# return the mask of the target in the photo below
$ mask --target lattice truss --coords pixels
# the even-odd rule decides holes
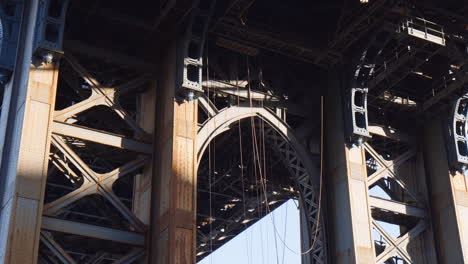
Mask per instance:
[[[216,199],[220,204],[213,203],[213,211],[217,212],[219,206],[223,216],[218,218],[211,215],[200,215],[200,209],[207,206],[207,199],[202,206],[199,200],[198,235],[197,253],[200,259],[204,257],[265,215],[266,200],[272,203],[270,211],[289,198],[294,197],[299,198],[301,208],[305,214],[307,225],[301,227],[303,231],[305,250],[314,245],[309,255],[312,263],[327,263],[324,216],[323,209],[320,216],[318,210],[319,206],[318,187],[319,166],[318,162],[309,162],[309,168],[304,165],[303,159],[309,159],[311,154],[306,152],[294,137],[292,130],[282,119],[283,115],[281,109],[271,109],[261,105],[263,100],[273,98],[259,91],[252,90],[250,94],[254,101],[251,107],[247,102],[249,98],[245,94],[247,87],[237,87],[232,82],[228,89],[220,89],[210,86],[204,87],[208,92],[199,98],[199,104],[204,114],[199,114],[200,131],[209,130],[208,134],[217,134],[216,129],[225,132],[214,139],[216,145],[220,146],[215,155],[224,157],[235,151],[235,158],[231,160],[227,170],[218,169],[216,179],[211,184],[211,191],[233,196],[222,199],[215,192],[212,199]],[[245,173],[255,165],[249,164],[252,159],[251,140],[252,140],[250,118],[255,118],[257,141],[262,143],[262,135],[268,150],[268,154],[274,156],[273,161],[269,161],[274,168],[266,174],[280,171],[282,167],[285,172],[276,174],[281,178],[286,174],[290,175],[291,180],[284,185],[274,185],[275,179],[266,187],[270,190],[267,197],[248,194],[252,191],[247,189],[246,195],[242,193],[241,177],[239,169],[239,155],[236,151],[239,147],[239,135],[232,132],[237,130],[240,121],[245,134],[242,138],[244,149]],[[205,155],[200,164],[199,171],[199,199],[208,188],[208,158],[206,153],[210,150],[205,150]],[[246,208],[259,207],[257,211],[242,211],[243,197]],[[209,81],[209,85],[222,85],[216,81]],[[255,184],[246,180],[244,185]],[[264,211],[263,215],[258,216],[258,211]],[[223,187],[216,187],[222,182]],[[218,107],[226,107],[222,111]],[[300,148],[302,152],[298,152],[296,148]],[[213,156],[216,150],[211,150]],[[212,169],[221,165],[216,166],[212,165]],[[282,166],[276,167],[278,163]],[[210,87],[213,89],[210,94]]]
[[[305,244],[309,246],[305,250],[312,247],[311,255],[314,263],[326,263],[327,258],[325,236],[325,230],[323,220],[323,208],[320,212],[319,195],[317,192],[317,181],[314,182],[310,172],[305,167],[294,148],[280,135],[279,135],[274,129],[271,128],[267,129],[266,137],[269,143],[272,143],[277,153],[280,153],[282,159],[291,174],[293,175],[300,192],[300,197],[308,225],[307,227],[302,227],[303,229],[308,228],[308,232],[310,239],[316,235],[316,241],[308,240]],[[314,173],[320,173],[317,169]]]
[[[367,166],[369,203],[372,214],[372,224],[376,258],[376,263],[426,263],[433,253],[433,242],[429,219],[428,200],[421,154],[411,145],[374,135],[373,139],[364,145]]]
[[[39,263],[133,263],[144,255],[146,225],[134,211],[133,182],[136,177],[140,177],[152,151],[149,135],[138,124],[136,98],[145,86],[146,78],[130,76],[128,70],[109,67],[110,71],[100,71],[95,63],[87,63],[93,71],[88,71],[73,57],[67,54],[62,61],[56,108],[52,129],[51,149],[42,225]]]
[[[372,30],[372,34],[366,38],[364,50],[353,59],[357,67],[354,72],[352,88],[368,88],[368,107],[376,113],[381,113],[382,111],[411,113],[410,117],[414,117],[430,110],[436,111],[445,105],[449,105],[458,94],[467,88],[466,65],[467,61],[465,52],[466,40],[458,36],[459,32],[446,32],[443,24],[438,24],[420,17],[409,15],[405,17],[399,15],[387,17],[380,23],[380,27]]]

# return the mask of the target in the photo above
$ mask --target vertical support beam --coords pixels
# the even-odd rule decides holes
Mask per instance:
[[[18,52],[14,74],[5,93],[5,103],[1,119],[2,129],[1,133],[2,145],[0,176],[1,205],[0,218],[0,263],[18,263],[33,264],[37,262],[43,200],[45,187],[51,131],[52,113],[54,109],[58,70],[58,62],[39,66],[31,66],[36,18],[38,11],[38,0],[24,1],[24,6]]]
[[[153,171],[153,165],[154,159],[153,159],[145,165],[141,174],[136,175],[134,181],[133,200],[133,204],[132,208],[133,212],[144,224],[148,226],[150,225],[151,209],[151,199]],[[154,141],[154,133],[156,109],[156,93],[157,83],[155,82],[150,84],[146,92],[142,93],[139,97],[140,106],[139,107],[139,118],[138,122],[141,128],[148,134],[153,136],[153,143]],[[146,251],[144,263],[150,263],[148,258],[149,254],[149,247],[146,247]]]
[[[133,212],[144,224],[149,225],[150,221],[151,188],[152,184],[153,162],[149,162],[143,167],[143,172],[135,177],[133,196]],[[148,88],[146,92],[142,93],[139,97],[139,118],[138,122],[141,128],[147,133],[154,136],[156,96],[156,82],[153,82]]]
[[[52,114],[54,110],[58,73],[58,62],[37,67],[31,66],[27,91],[19,151],[16,155],[12,153],[18,159],[16,167],[9,170],[7,176],[10,181],[7,184],[7,194],[4,207],[2,211],[2,224],[6,224],[3,217],[9,218],[9,236],[6,242],[6,255],[3,263],[36,263],[37,259],[43,202],[47,176],[48,156],[50,149]]]
[[[429,196],[427,180],[427,172],[425,166],[423,149],[419,147],[422,142],[420,141],[413,140],[414,143],[418,145],[417,151],[414,158],[410,159],[399,166],[394,167],[395,174],[405,182],[407,190],[416,195],[416,197],[420,202],[425,215],[424,220],[427,223],[424,231],[410,239],[406,249],[413,262],[413,263],[438,264],[434,236],[434,230],[431,224],[429,205]],[[411,230],[401,230],[403,231],[407,231],[411,232]]]
[[[424,144],[425,162],[430,184],[429,190],[431,199],[431,203],[432,215],[438,251],[439,262],[447,264],[452,263],[468,263],[468,221],[468,188],[467,177],[459,172],[451,172],[447,158],[447,145],[444,140],[444,135],[446,128],[443,121],[437,119],[430,122],[424,130]]]
[[[155,145],[153,189],[151,222],[152,226],[151,234],[150,263],[166,264],[195,263],[196,225],[196,157],[197,113],[198,105],[196,101],[175,101],[176,79],[176,38],[173,36],[168,38],[168,45],[162,57],[162,68],[158,90],[157,119]]]
[[[331,234],[331,255],[333,263],[360,263],[364,264],[375,263],[374,245],[371,230],[371,219],[368,198],[367,174],[364,148],[350,147],[346,144],[344,135],[343,102],[341,97],[340,82],[335,75],[328,90],[329,94],[325,98],[325,157],[328,191],[329,210],[331,219],[329,227]]]

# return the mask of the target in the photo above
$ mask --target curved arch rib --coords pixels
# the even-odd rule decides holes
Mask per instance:
[[[325,232],[323,216],[320,216],[321,221],[318,227],[318,199],[319,173],[316,166],[311,161],[307,152],[295,136],[291,128],[282,120],[272,112],[265,108],[261,107],[248,107],[234,106],[221,111],[206,122],[204,126],[200,129],[197,137],[198,163],[199,164],[203,154],[211,141],[217,136],[230,129],[231,125],[243,119],[250,117],[258,117],[267,122],[272,129],[268,129],[266,136],[272,142],[274,147],[282,157],[285,164],[294,177],[300,190],[304,213],[308,223],[307,232],[311,239],[314,235],[315,228],[318,228],[318,232],[316,247],[311,251],[311,259],[316,263],[327,263]]]

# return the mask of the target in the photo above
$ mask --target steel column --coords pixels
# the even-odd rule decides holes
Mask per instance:
[[[146,225],[150,225],[152,180],[153,174],[153,160],[146,163],[141,174],[136,175],[134,181],[133,194],[133,205],[132,209],[134,214]],[[148,88],[146,92],[142,93],[139,97],[139,117],[137,121],[143,130],[150,135],[154,135],[155,119],[156,91],[157,85],[154,81]],[[151,263],[148,261],[149,251],[150,247],[145,247],[146,252],[144,263]],[[127,262],[122,261],[121,263],[131,263],[133,256],[128,256],[129,261]]]
[[[147,162],[143,168],[143,172],[135,177],[134,187],[133,208],[132,207],[134,213],[141,221],[149,226],[150,220],[151,185],[153,172],[152,166],[152,162]],[[155,81],[148,88],[146,92],[142,93],[139,97],[139,117],[137,121],[143,130],[150,135],[154,134],[155,119],[156,91],[157,86]]]
[[[153,192],[151,219],[152,228],[150,236],[151,245],[149,262],[161,264],[170,263],[195,263],[196,229],[195,223],[196,219],[196,179],[197,155],[196,151],[197,121],[198,102],[194,101],[187,101],[186,99],[176,100],[175,93],[177,89],[176,80],[176,49],[175,38],[170,38],[166,51],[162,58],[162,66],[160,85],[158,90],[157,119],[155,143],[154,172],[152,194]]]
[[[438,249],[438,255],[440,263],[468,263],[468,224],[465,219],[468,219],[468,181],[465,175],[459,172],[454,172],[450,170],[447,158],[446,142],[444,140],[444,133],[446,133],[447,128],[440,119],[435,119],[427,125],[424,130],[425,162],[430,184],[429,190],[431,198],[432,217],[435,231],[436,242]]]
[[[367,175],[364,149],[359,147],[351,147],[346,144],[344,135],[343,112],[339,79],[334,78],[331,82],[328,95],[325,101],[325,153],[326,175],[328,182],[328,198],[331,218],[329,229],[332,233],[331,244],[331,255],[333,263],[360,263],[364,264],[375,263],[374,245],[371,232],[371,218],[368,197]]]
[[[16,113],[24,118],[22,132],[18,131],[21,138],[18,152],[14,154],[10,152],[10,154],[18,159],[16,164],[10,161],[7,165],[11,166],[5,176],[8,180],[3,187],[6,187],[4,197],[5,206],[2,212],[2,225],[7,225],[5,221],[9,218],[10,224],[9,232],[14,232],[14,236],[2,241],[7,243],[5,263],[35,263],[37,259],[40,225],[47,172],[48,156],[50,147],[52,115],[54,109],[58,72],[58,63],[31,67],[28,86],[23,115],[19,112]]]
[[[1,124],[4,129],[2,136],[1,180],[2,199],[0,241],[0,263],[37,263],[42,209],[48,160],[49,146],[51,133],[50,125],[54,108],[58,73],[58,63],[31,65],[36,18],[38,10],[38,1],[25,1],[22,26],[14,75],[5,93],[5,99],[9,102],[3,106]]]
[[[143,234],[139,233],[98,226],[76,222],[55,218],[44,216],[42,219],[42,229],[46,230],[78,235],[80,236],[89,237],[95,238],[103,240],[113,241],[130,245],[139,246],[141,247],[145,245],[145,238]]]

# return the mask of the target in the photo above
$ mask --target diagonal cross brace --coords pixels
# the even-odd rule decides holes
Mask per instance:
[[[382,264],[392,256],[395,252],[399,253],[400,257],[404,258],[407,263],[413,263],[407,251],[403,246],[408,243],[425,230],[427,226],[424,220],[420,220],[418,224],[405,234],[397,239],[393,239],[376,221],[373,221],[373,225],[378,231],[382,235],[383,235],[390,245],[378,256],[376,263]]]
[[[85,177],[83,184],[77,189],[51,202],[44,205],[43,214],[46,215],[52,216],[56,215],[62,210],[70,205],[86,196],[100,192],[99,191],[96,182],[91,182]],[[99,176],[101,183],[110,187],[116,180],[127,175],[132,172],[144,166],[147,160],[145,159],[137,159],[126,164],[118,168],[111,172]]]
[[[124,136],[111,133],[104,131],[93,129],[88,127],[80,126],[72,124],[55,121],[52,124],[52,130],[54,134],[57,134],[70,137],[77,138],[87,141],[94,142],[105,145],[137,152],[141,153],[150,154],[152,153],[152,145],[141,141],[131,139]]]
[[[66,253],[64,249],[55,241],[50,233],[45,231],[41,231],[40,234],[40,239],[41,241],[62,263],[67,264],[76,264],[76,263],[70,255]]]
[[[394,169],[398,167],[405,162],[415,155],[415,150],[411,149],[395,159],[394,161],[390,162],[385,161],[368,143],[365,143],[364,146],[366,150],[376,161],[382,168],[378,170],[368,178],[368,186],[375,184],[378,180],[382,179],[386,175],[392,177],[415,201],[419,201],[416,195],[415,195],[406,188],[406,184],[395,174]]]
[[[147,80],[146,76],[139,77],[128,82],[120,86],[112,88],[108,88],[101,85],[96,79],[92,78],[90,73],[86,71],[86,69],[78,63],[76,59],[70,55],[66,55],[65,58],[76,72],[90,85],[92,93],[89,98],[76,104],[55,113],[54,119],[58,121],[64,122],[69,118],[74,116],[86,110],[98,105],[106,105],[120,116],[136,133],[137,137],[144,138],[149,138],[148,134],[141,128],[131,116],[120,104],[118,98],[123,94],[145,83]]]
[[[62,152],[67,159],[79,170],[89,183],[84,184],[87,188],[88,191],[90,187],[96,187],[97,191],[109,201],[138,231],[143,232],[146,228],[146,226],[125,206],[115,194],[112,190],[111,186],[109,186],[109,183],[105,184],[102,180],[102,178],[89,168],[79,157],[64,141],[61,137],[56,135],[52,135],[52,143],[58,150]]]

